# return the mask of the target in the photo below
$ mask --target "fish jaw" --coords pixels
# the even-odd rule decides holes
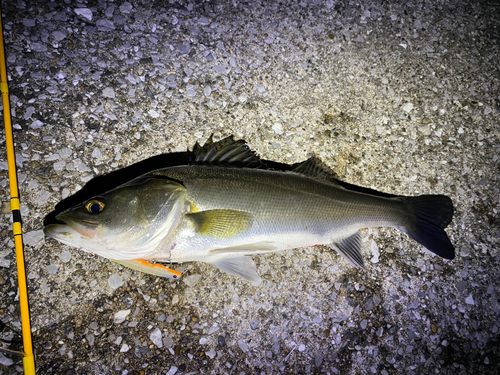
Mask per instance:
[[[56,220],[60,223],[48,225],[44,230],[44,234],[63,243],[70,246],[80,247],[84,244],[97,240],[96,235],[99,229],[99,224],[89,221],[72,219],[63,213],[56,216]]]
[[[66,224],[51,224],[44,228],[45,235],[58,241],[69,246],[77,247],[81,247],[81,243],[86,242],[86,238],[82,233],[77,230]]]
[[[126,253],[116,247],[113,242],[109,243],[104,239],[99,238],[98,230],[100,226],[96,225],[95,227],[88,225],[72,222],[69,224],[52,224],[45,227],[44,231],[45,235],[69,246],[74,247],[89,253],[94,254],[110,259],[123,260]],[[141,254],[131,255],[130,257],[140,258]]]
[[[96,254],[105,258],[116,260],[138,259],[150,251],[138,248],[133,254],[123,250],[122,245],[128,242],[124,239],[113,240],[113,235],[110,242],[107,238],[104,232],[108,231],[97,224],[68,219],[62,220],[58,217],[56,219],[67,222],[63,224],[52,224],[45,227],[44,231],[45,235],[71,247],[75,247],[92,254]]]
[[[90,221],[73,219],[69,218],[63,214],[61,214],[56,217],[57,221],[63,222],[69,227],[81,235],[82,237],[90,239],[94,238],[99,228],[99,224]]]

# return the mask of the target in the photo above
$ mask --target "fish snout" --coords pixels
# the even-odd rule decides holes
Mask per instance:
[[[50,224],[44,228],[44,233],[46,237],[48,237],[52,238],[56,240],[66,240],[70,239],[74,236],[75,232],[75,231],[65,224]]]
[[[70,233],[74,231],[81,235],[81,236],[89,239],[94,238],[97,233],[98,228],[99,224],[89,221],[79,219],[71,218],[64,214],[60,214],[56,216],[56,220],[65,224],[54,224],[47,226],[46,231],[59,234],[59,235],[65,232],[65,231]],[[54,226],[56,228],[50,228]]]

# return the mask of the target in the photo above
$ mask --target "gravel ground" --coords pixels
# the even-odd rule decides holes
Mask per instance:
[[[500,143],[499,4],[494,1],[410,1],[401,6],[398,1],[137,1],[52,1],[41,5],[21,0],[3,2],[2,8],[26,246],[25,250],[37,368],[40,374],[398,374],[494,374],[500,372],[499,326],[499,147]],[[159,154],[185,151],[213,134],[216,140],[231,134],[246,141],[262,158],[284,163],[296,163],[315,153],[346,182],[396,194],[449,194],[457,209],[448,233],[458,252],[453,262],[434,257],[400,232],[388,229],[363,231],[367,270],[357,271],[327,248],[308,248],[255,258],[264,281],[258,288],[201,263],[183,264],[187,274],[178,282],[155,278],[43,238],[43,220],[58,202],[80,190],[91,179]],[[0,190],[2,194],[0,269],[1,348],[19,349],[20,320],[14,247],[9,214],[7,164],[5,155],[0,155]],[[22,358],[0,352],[0,374],[22,373]]]

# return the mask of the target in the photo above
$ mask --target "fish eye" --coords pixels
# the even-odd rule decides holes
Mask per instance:
[[[102,212],[105,206],[105,204],[103,201],[95,199],[93,199],[86,203],[85,207],[89,213],[96,214]]]

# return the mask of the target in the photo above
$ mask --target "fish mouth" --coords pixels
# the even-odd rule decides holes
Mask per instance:
[[[80,238],[85,238],[90,239],[94,238],[97,233],[99,225],[93,222],[71,218],[63,214],[56,215],[57,224],[51,224],[44,228],[45,234],[50,237],[61,241],[66,240]]]

